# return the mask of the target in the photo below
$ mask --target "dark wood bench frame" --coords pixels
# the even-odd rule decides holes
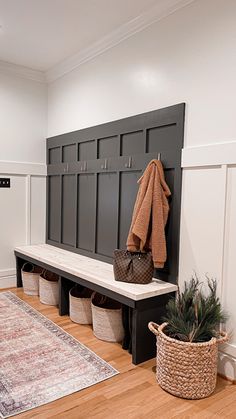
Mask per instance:
[[[17,278],[17,287],[22,287],[22,283],[21,270],[24,263],[29,262],[55,273],[59,276],[59,315],[69,315],[69,291],[74,284],[79,284],[100,293],[117,301],[122,304],[124,325],[126,337],[130,336],[130,351],[132,354],[132,363],[138,364],[155,357],[156,351],[156,347],[155,338],[152,333],[148,330],[148,322],[153,321],[160,323],[161,319],[165,312],[165,307],[169,299],[175,295],[175,292],[172,292],[140,300],[134,300],[89,281],[47,264],[15,250]]]

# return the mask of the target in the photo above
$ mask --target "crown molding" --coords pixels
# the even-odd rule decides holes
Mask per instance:
[[[0,72],[17,76],[42,83],[48,83],[52,82],[77,68],[77,67],[119,44],[123,41],[131,37],[135,34],[143,30],[154,23],[159,21],[196,0],[165,0],[165,2],[161,7],[157,4],[152,8],[121,26],[104,37],[94,43],[88,47],[81,50],[74,55],[64,60],[45,72],[6,62],[0,60]]]
[[[0,61],[0,72],[7,74],[15,75],[23,78],[35,81],[42,83],[46,83],[46,78],[45,73],[41,71],[35,70],[22,66],[2,61]]]
[[[160,5],[156,5],[152,8],[121,26],[90,46],[83,49],[74,55],[64,60],[50,69],[45,73],[47,82],[50,83],[79,67],[82,64],[101,54],[107,50],[113,47],[156,22],[164,18],[196,0],[166,0],[161,8]]]

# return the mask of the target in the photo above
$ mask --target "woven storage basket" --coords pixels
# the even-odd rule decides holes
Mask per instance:
[[[217,369],[218,344],[227,340],[227,334],[222,332],[220,339],[212,338],[209,342],[197,343],[184,342],[168,337],[163,331],[167,324],[166,322],[159,326],[151,321],[148,325],[149,329],[157,336],[157,364],[156,375],[158,384],[166,391],[176,396],[188,399],[200,399],[209,396],[214,390],[216,385]]]
[[[56,306],[59,302],[59,290],[58,275],[52,273],[47,271],[48,272],[44,272],[40,275],[39,284],[39,290],[40,302],[44,304]]]
[[[70,306],[70,319],[74,322],[81,324],[92,324],[92,319],[91,298],[92,292],[90,289],[79,286],[77,285],[71,289],[69,294]]]
[[[109,298],[103,296],[97,293],[93,293],[91,301],[92,311],[93,328],[94,334],[97,338],[106,341],[115,342],[119,342],[123,340],[124,336],[124,330],[122,322],[122,312],[120,303]]]
[[[42,269],[28,262],[23,265],[21,272],[23,285],[24,293],[28,295],[34,295],[38,296],[39,294],[39,277],[42,272]]]

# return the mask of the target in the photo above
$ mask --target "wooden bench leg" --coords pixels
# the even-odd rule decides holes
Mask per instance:
[[[124,338],[122,344],[122,349],[128,350],[131,354],[132,353],[131,346],[132,343],[131,338],[131,326],[130,315],[132,315],[132,309],[129,307],[123,304],[122,305],[122,319],[124,330]]]
[[[165,307],[170,297],[175,295],[171,293],[161,296],[155,297],[155,299],[144,300],[135,308],[133,309],[132,320],[132,361],[134,364],[138,364],[148,360],[156,356],[156,337],[152,334],[148,328],[149,321],[153,321],[159,324],[162,322],[162,317],[165,313]]]
[[[23,286],[22,279],[21,271],[22,267],[25,262],[23,259],[17,256],[16,257],[16,273],[17,283],[17,287],[21,287]]]
[[[143,362],[154,357],[155,357],[156,346],[155,345],[155,336],[151,334],[148,328],[148,322],[155,317],[153,316],[150,310],[141,311],[137,309],[133,309],[132,324],[132,361],[135,365]]]
[[[70,280],[61,276],[59,278],[59,314],[60,316],[69,314],[69,293],[70,289],[74,286],[74,282],[73,282]]]

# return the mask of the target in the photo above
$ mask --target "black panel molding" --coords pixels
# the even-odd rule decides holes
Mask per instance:
[[[164,268],[157,271],[155,276],[166,281],[176,282],[178,275],[179,237],[181,193],[181,153],[183,145],[185,104],[181,103],[173,106],[69,133],[47,139],[47,162],[48,166],[47,189],[47,233],[46,242],[64,249],[111,263],[114,248],[125,248],[125,243],[129,228],[134,204],[138,188],[137,181],[150,160],[158,157],[159,152],[165,171],[166,179],[172,193],[170,201],[170,214],[166,230],[168,258]]]

